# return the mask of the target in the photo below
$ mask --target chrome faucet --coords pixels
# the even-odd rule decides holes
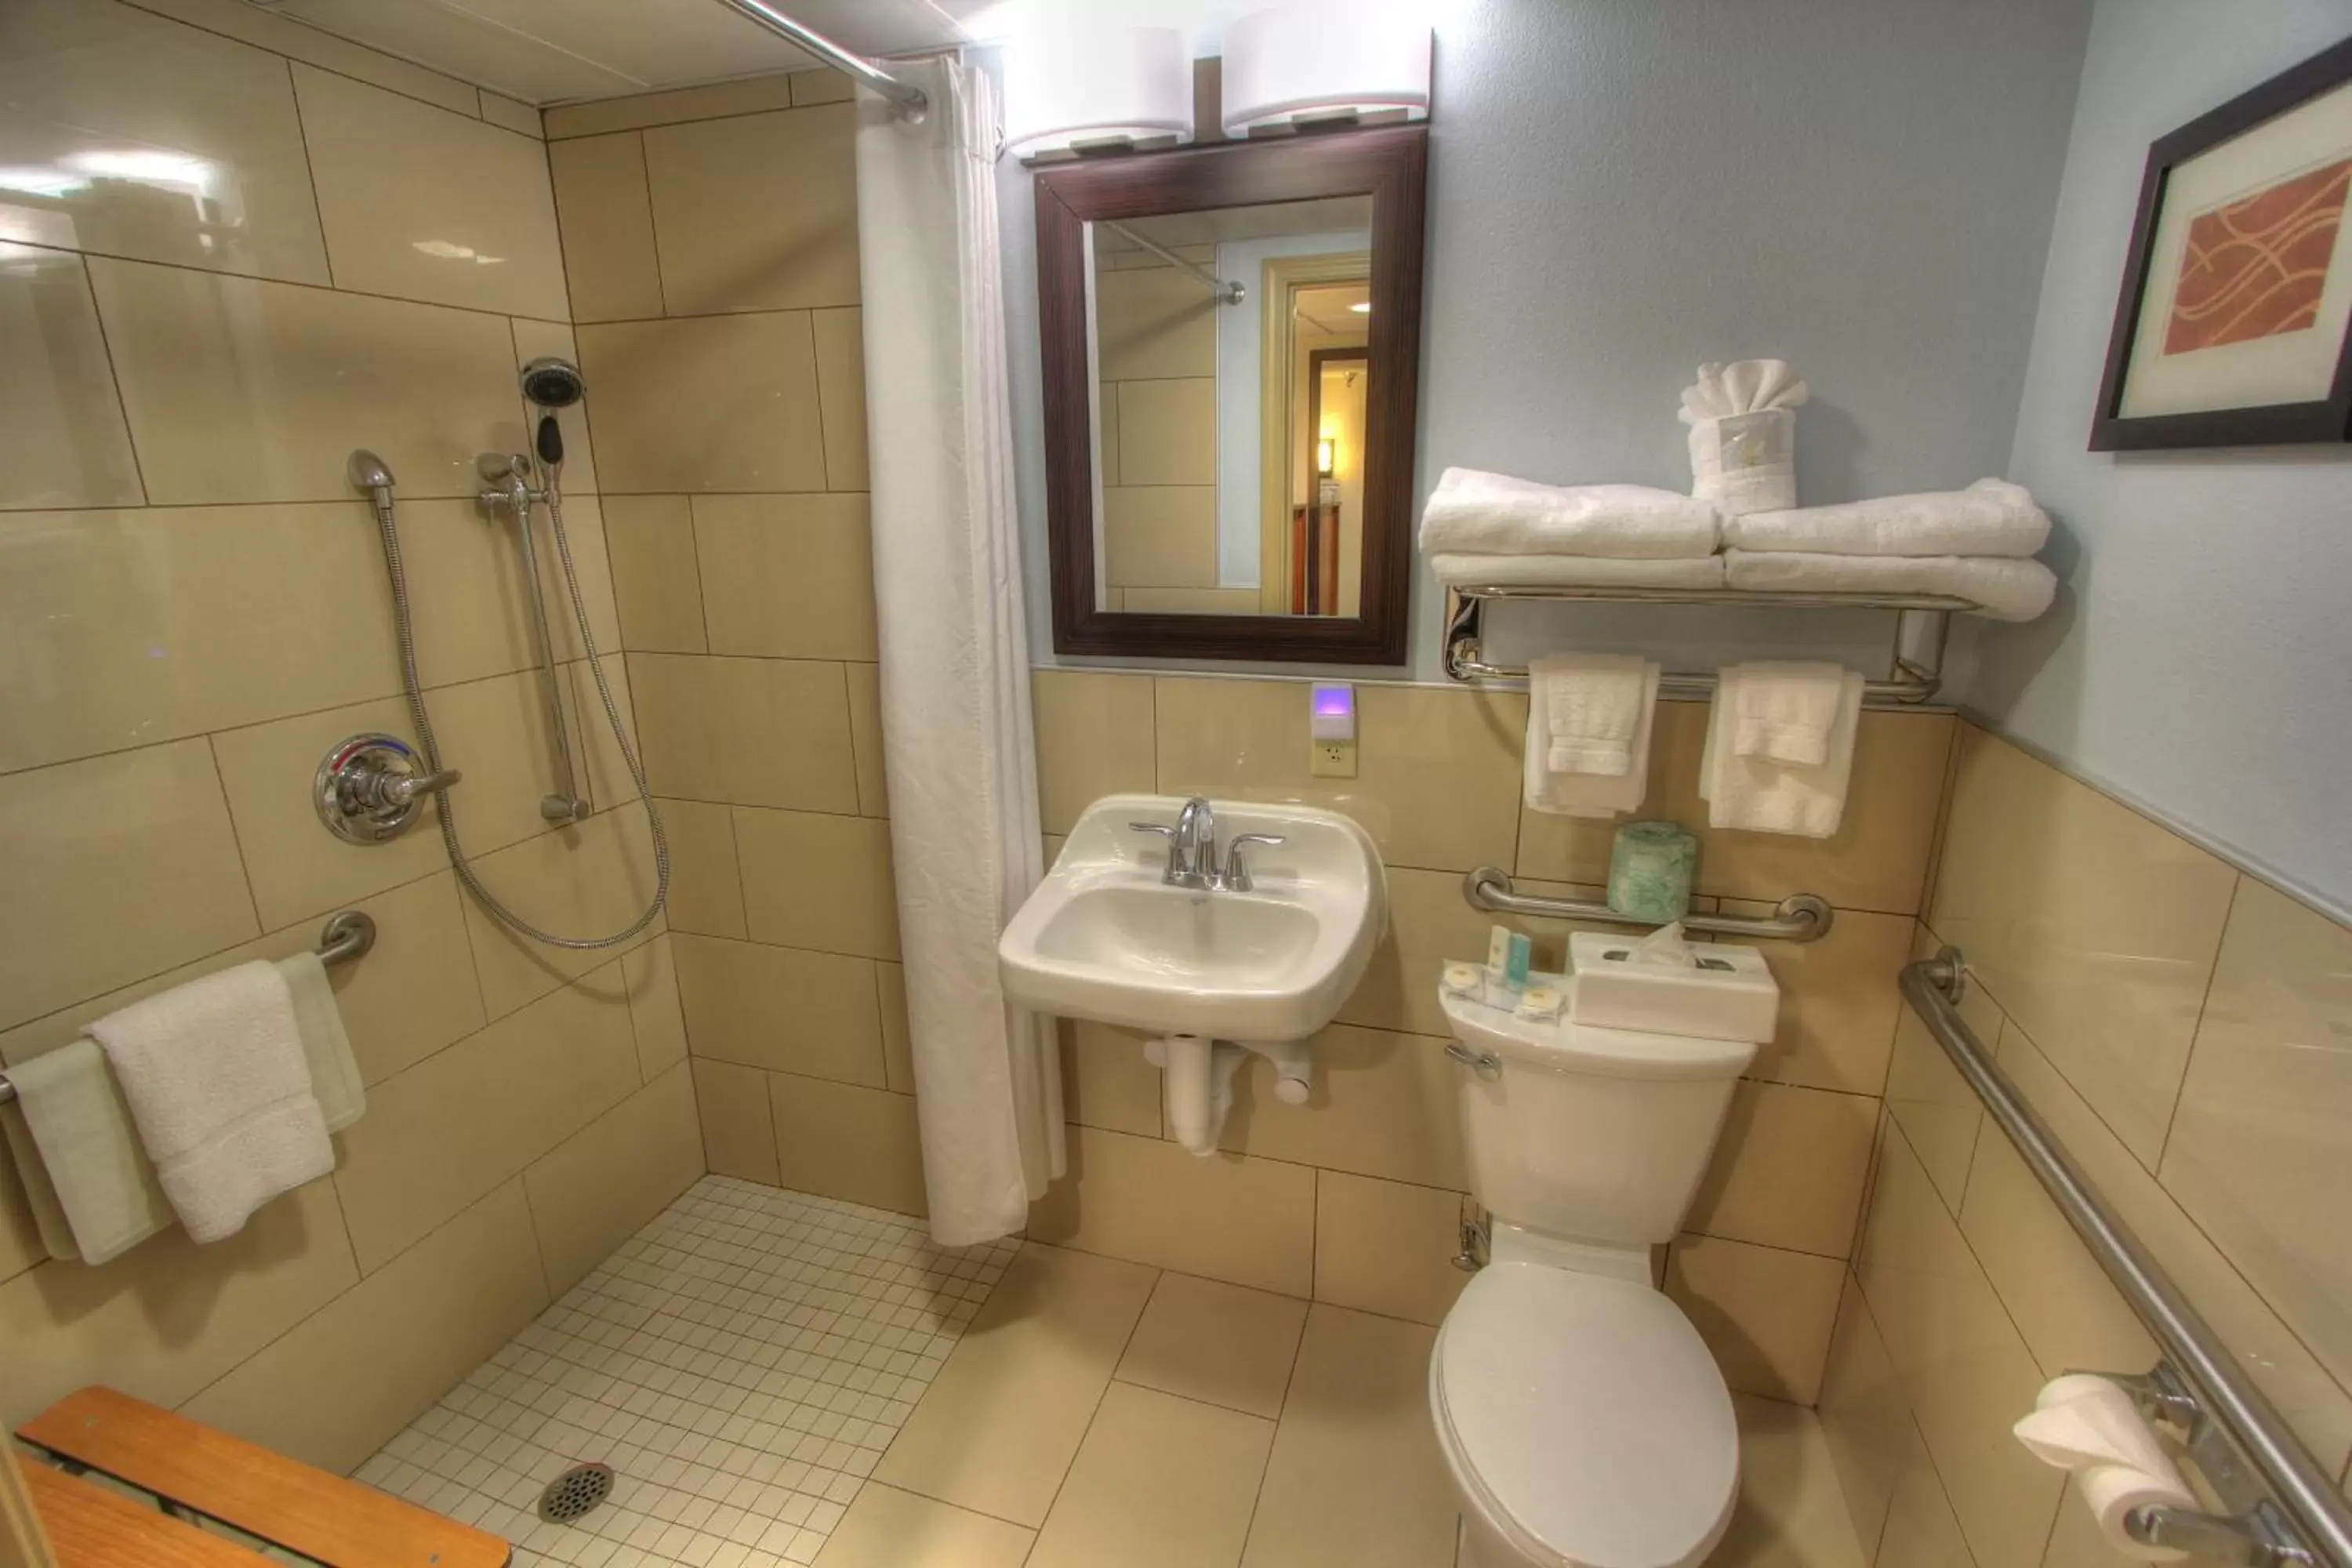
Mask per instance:
[[[1254,884],[1242,853],[1244,847],[1254,844],[1277,846],[1285,842],[1283,836],[1253,833],[1235,836],[1228,847],[1224,866],[1219,867],[1213,808],[1207,798],[1194,796],[1186,801],[1174,826],[1132,821],[1130,830],[1161,835],[1169,841],[1169,854],[1162,884],[1201,890],[1251,891]]]

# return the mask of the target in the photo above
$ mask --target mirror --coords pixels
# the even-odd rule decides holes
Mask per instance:
[[[1417,363],[1423,132],[1412,127],[1208,147],[1058,168],[1036,182],[1056,649],[1062,651],[1399,664],[1404,658],[1414,386]]]

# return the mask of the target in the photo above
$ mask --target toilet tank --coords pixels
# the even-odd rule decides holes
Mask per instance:
[[[1447,994],[1442,1000],[1459,1042],[1494,1065],[1454,1068],[1471,1187],[1494,1217],[1545,1234],[1617,1245],[1667,1242],[1677,1233],[1720,1133],[1736,1082],[1756,1054],[1756,1044],[1522,1019],[1504,1010]]]

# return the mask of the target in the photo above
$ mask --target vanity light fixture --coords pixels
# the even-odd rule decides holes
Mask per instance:
[[[1224,31],[1222,68],[1223,130],[1235,137],[1301,129],[1321,121],[1426,119],[1431,97],[1431,31],[1426,16],[1412,0],[1287,0],[1233,22]]]
[[[1177,28],[1135,26],[1088,16],[1082,5],[1061,4],[1043,7],[1053,15],[1032,16],[1009,43],[1005,55],[1005,148],[1026,160],[1189,142],[1194,135],[1192,68],[1185,36]]]

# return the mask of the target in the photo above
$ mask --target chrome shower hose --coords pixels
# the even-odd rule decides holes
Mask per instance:
[[[455,821],[453,793],[443,792],[436,804],[440,828],[450,860],[463,884],[495,919],[524,936],[556,948],[583,952],[610,948],[636,937],[659,916],[666,904],[671,874],[666,833],[641,762],[629,738],[598,654],[562,515],[561,500],[551,482],[547,503],[551,532],[585,653],[608,722],[646,813],[656,874],[656,889],[645,911],[619,932],[594,938],[568,937],[551,932],[522,918],[486,887],[463,852]],[[418,674],[410,601],[393,503],[387,489],[373,502],[390,581],[404,684],[422,756],[429,772],[441,772],[443,764]],[[530,526],[527,510],[516,521],[520,528]],[[550,679],[558,679],[560,666],[550,669]]]

